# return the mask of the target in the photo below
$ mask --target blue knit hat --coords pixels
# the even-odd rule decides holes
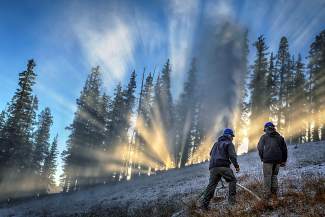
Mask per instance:
[[[266,122],[264,126],[264,128],[275,128],[274,124],[271,122]]]
[[[224,130],[223,135],[235,137],[234,132],[232,129],[228,128],[227,128],[225,129]]]

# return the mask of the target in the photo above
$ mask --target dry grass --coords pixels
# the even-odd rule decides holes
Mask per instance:
[[[233,207],[228,207],[224,193],[227,192],[227,188],[220,191],[216,197],[212,198],[210,211],[202,213],[197,212],[196,199],[191,200],[185,204],[181,199],[182,196],[168,200],[161,200],[153,201],[148,204],[144,204],[135,208],[131,208],[131,204],[122,207],[117,205],[108,207],[102,206],[93,207],[91,211],[83,214],[68,215],[65,217],[169,217],[183,207],[185,209],[186,217],[256,217],[278,216],[289,217],[295,216],[312,217],[321,217],[325,216],[325,177],[320,175],[315,176],[309,175],[301,178],[281,180],[279,200],[275,203],[271,205],[263,201],[259,202],[245,191],[238,189],[237,198],[237,204]],[[258,179],[254,179],[244,186],[255,192],[257,195],[262,196],[262,180]]]
[[[175,200],[163,201],[158,200],[147,204],[143,204],[142,206],[132,207],[131,204],[124,206],[117,206],[119,205],[109,207],[101,206],[100,205],[92,208],[89,212],[83,214],[79,214],[81,213],[63,216],[59,217],[169,217],[178,210],[180,209],[180,203],[175,202]]]
[[[283,180],[283,184],[281,187],[279,200],[272,204],[263,201],[258,202],[249,194],[242,190],[238,190],[237,199],[238,203],[233,207],[230,208],[226,205],[225,200],[221,201],[219,199],[211,202],[211,208],[209,211],[202,213],[198,213],[194,203],[189,207],[188,212],[189,216],[194,217],[237,217],[270,216],[274,214],[277,216],[291,216],[318,217],[325,216],[325,176],[308,176],[298,179]],[[261,180],[253,180],[246,186],[254,191],[260,196],[262,196],[262,184]]]

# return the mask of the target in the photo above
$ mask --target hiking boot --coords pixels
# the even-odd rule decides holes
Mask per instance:
[[[277,200],[278,198],[277,194],[276,193],[272,193],[271,198],[273,200]]]
[[[272,197],[273,195],[277,195],[278,191],[277,188],[271,188],[271,193]]]
[[[279,203],[278,199],[277,194],[272,193],[271,198],[269,202],[271,206],[277,206]]]

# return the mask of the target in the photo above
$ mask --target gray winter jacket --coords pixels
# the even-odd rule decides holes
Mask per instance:
[[[271,132],[267,132],[261,137],[257,147],[261,161],[265,163],[279,163],[286,162],[287,160],[287,147],[286,143],[284,139],[278,132],[274,131],[269,131]]]
[[[236,154],[234,145],[230,139],[226,136],[222,136],[218,138],[218,140],[213,146],[210,153],[210,160],[209,169],[211,169],[215,167],[230,167],[230,165],[232,162],[236,169],[237,168],[239,167],[237,160],[237,156]]]

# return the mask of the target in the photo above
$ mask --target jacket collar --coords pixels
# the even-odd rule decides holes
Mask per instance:
[[[280,134],[275,130],[271,130],[267,129],[265,133],[270,136],[275,136]]]
[[[218,140],[219,141],[231,141],[231,139],[227,136],[223,135],[219,137]]]

